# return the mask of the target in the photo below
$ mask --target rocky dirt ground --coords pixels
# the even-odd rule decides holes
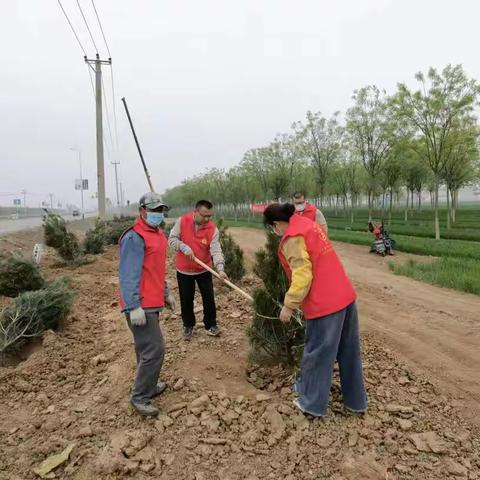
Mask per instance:
[[[43,263],[47,276],[70,275],[78,292],[73,313],[62,331],[46,335],[41,346],[15,367],[0,368],[0,479],[19,480],[38,478],[34,472],[45,459],[73,445],[69,459],[46,477],[77,480],[134,478],[140,480],[153,478],[178,480],[333,479],[354,480],[480,478],[480,431],[466,414],[463,399],[442,388],[433,375],[410,368],[378,335],[366,333],[363,338],[364,365],[370,403],[369,413],[362,418],[347,416],[342,409],[337,374],[332,392],[331,412],[326,420],[309,420],[293,409],[289,374],[279,368],[248,367],[248,346],[245,333],[252,311],[236,294],[218,286],[219,317],[223,331],[219,338],[207,337],[200,325],[191,343],[182,342],[180,318],[169,313],[161,321],[168,348],[162,377],[170,387],[157,401],[162,413],[158,419],[142,419],[129,407],[128,396],[135,369],[132,338],[118,307],[117,250],[113,247],[90,263],[73,270],[61,267],[49,251]],[[250,274],[242,284],[247,289],[253,289],[258,281]]]

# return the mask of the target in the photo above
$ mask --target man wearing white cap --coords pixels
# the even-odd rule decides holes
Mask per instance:
[[[165,305],[174,310],[175,302],[166,285],[166,264],[168,244],[161,226],[164,219],[164,213],[168,208],[157,193],[146,193],[139,201],[139,216],[134,225],[123,234],[120,240],[120,265],[119,270],[122,310],[126,315],[128,325],[133,334],[137,361],[137,372],[130,402],[137,412],[144,416],[156,416],[160,412],[151,402],[153,398],[161,394],[166,389],[166,383],[158,381],[164,357],[165,347],[159,323],[159,315]]]

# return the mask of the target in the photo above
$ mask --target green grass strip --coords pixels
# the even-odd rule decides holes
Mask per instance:
[[[419,263],[413,260],[409,260],[405,263],[389,262],[390,269],[397,275],[401,275],[413,278],[420,281],[439,286],[479,295],[480,293],[480,261],[469,260],[458,258],[453,258],[443,257],[431,263]]]

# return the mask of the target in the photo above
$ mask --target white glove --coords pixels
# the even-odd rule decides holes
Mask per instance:
[[[176,307],[176,301],[174,296],[170,293],[165,299],[165,304],[170,310],[175,311]]]
[[[131,326],[132,325],[135,326],[144,326],[146,323],[146,315],[144,310],[140,307],[139,307],[129,312]]]
[[[193,260],[194,256],[193,250],[187,245],[185,244],[183,244],[180,249],[183,254],[189,258]]]

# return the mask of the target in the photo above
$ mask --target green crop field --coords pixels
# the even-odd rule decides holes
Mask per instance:
[[[394,211],[391,222],[384,218],[384,222],[391,235],[397,241],[396,250],[417,255],[439,257],[436,261],[425,263],[412,260],[406,263],[392,262],[390,267],[395,274],[408,276],[425,282],[474,294],[480,294],[480,208],[469,206],[458,209],[456,222],[448,230],[446,223],[446,210],[441,211],[441,225],[442,239],[435,240],[431,209],[418,210],[410,213],[406,222],[403,211]],[[372,236],[367,230],[368,214],[366,210],[355,211],[355,220],[352,225],[349,212],[325,210],[325,214],[329,228],[329,237],[335,241],[370,246],[372,242]],[[262,217],[258,215],[234,219],[232,215],[224,215],[229,226],[262,228]],[[373,220],[381,222],[380,212]]]

